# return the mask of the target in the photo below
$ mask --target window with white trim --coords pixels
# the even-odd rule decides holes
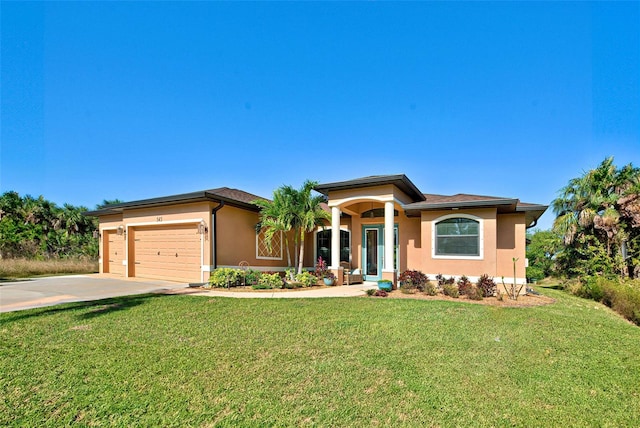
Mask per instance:
[[[270,243],[267,241],[266,236],[267,229],[263,227],[256,235],[256,259],[282,260],[283,256],[283,235],[281,231],[274,232]]]
[[[435,222],[434,256],[481,257],[481,225],[480,221],[466,217],[451,217]]]

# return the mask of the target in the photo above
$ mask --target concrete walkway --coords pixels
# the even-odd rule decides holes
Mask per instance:
[[[342,297],[353,297],[365,295],[367,289],[377,288],[377,284],[372,282],[366,283],[362,284],[356,284],[348,286],[342,286],[293,290],[273,291],[268,290],[258,291],[231,291],[216,289],[193,289],[177,292],[191,295],[215,297],[250,298],[319,298]]]

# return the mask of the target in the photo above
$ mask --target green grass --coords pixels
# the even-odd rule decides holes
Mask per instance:
[[[499,308],[454,302],[372,298],[330,299],[242,299],[147,295],[0,314],[0,426],[57,426],[73,424],[92,426],[559,426],[639,426],[640,411],[640,330],[601,305],[550,289],[540,289],[558,300],[554,305],[529,308]]]
[[[24,259],[0,259],[0,281],[21,278],[56,275],[93,273],[98,272],[98,261],[94,260],[77,258],[40,260],[32,259]]]

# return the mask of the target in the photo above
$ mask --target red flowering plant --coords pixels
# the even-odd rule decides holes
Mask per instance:
[[[335,275],[331,272],[328,269],[326,261],[321,257],[319,257],[316,264],[315,273],[316,277],[320,279],[325,278],[330,278],[335,280]]]

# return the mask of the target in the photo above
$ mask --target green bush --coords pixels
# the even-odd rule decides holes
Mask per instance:
[[[537,266],[528,266],[526,269],[526,278],[532,281],[535,280],[535,281],[544,279],[545,275],[544,270],[541,268]]]
[[[569,281],[564,284],[564,289],[580,297],[587,298],[601,302],[634,323],[640,326],[640,281],[634,280],[621,281],[617,279],[610,279],[600,276],[590,276],[578,281]]]
[[[402,283],[401,284],[399,288],[400,290],[403,294],[415,294],[418,289],[417,288],[417,287],[410,283],[406,282]]]
[[[242,281],[243,275],[243,271],[238,269],[230,268],[218,268],[211,275],[209,280],[209,284],[213,287],[227,287],[236,286]]]
[[[431,296],[435,296],[436,295],[438,290],[437,289],[436,285],[432,284],[434,283],[430,281],[427,281],[424,285],[424,293]]]
[[[296,281],[302,284],[303,287],[310,287],[316,284],[317,282],[317,277],[309,272],[305,271],[295,276]]]
[[[589,277],[582,285],[579,289],[579,296],[585,298],[591,299],[600,302],[602,302],[605,294],[604,290],[607,284],[607,280],[601,277]]]
[[[283,288],[283,280],[277,272],[275,273],[263,273],[258,281],[258,285],[262,287],[262,289]]]
[[[372,289],[367,289],[366,292],[368,296],[373,296],[376,292],[378,290]]]
[[[261,276],[261,272],[254,270],[250,269],[245,272],[245,284],[249,286],[253,286],[253,285],[257,284]]]
[[[454,284],[443,284],[442,288],[444,295],[452,297],[457,298],[459,297],[459,293],[458,286]]]
[[[264,284],[259,282],[253,285],[252,284],[252,289],[257,290],[268,289],[272,289],[273,287],[268,284]]]
[[[293,281],[285,281],[283,284],[283,288],[288,289],[295,289],[303,287],[303,285],[301,282]]]

